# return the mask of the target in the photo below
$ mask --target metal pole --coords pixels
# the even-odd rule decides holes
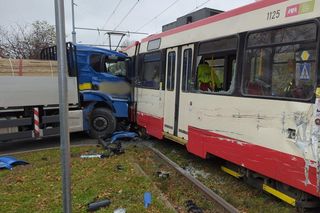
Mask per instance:
[[[99,31],[108,33],[108,32],[120,34],[135,34],[144,35],[148,35],[149,33],[142,32],[126,31],[116,31],[108,29],[93,28],[77,27],[74,28],[80,30],[95,31]]]
[[[62,171],[62,179],[63,201],[63,205],[64,213],[71,213],[71,182],[70,171],[71,167],[70,162],[70,142],[68,126],[68,109],[67,86],[67,70],[66,49],[65,26],[64,0],[55,0],[55,7],[56,29],[56,35],[57,55],[59,71],[59,106],[60,128],[60,139]]]
[[[115,50],[116,52],[118,48],[119,47],[121,42],[123,38],[126,34],[122,34],[122,35]]]
[[[74,9],[74,4],[75,6],[74,1],[75,0],[72,0],[72,40],[73,44],[76,44],[76,37],[75,24]]]
[[[109,39],[109,46],[110,50],[112,50],[111,37],[111,33],[108,33]]]

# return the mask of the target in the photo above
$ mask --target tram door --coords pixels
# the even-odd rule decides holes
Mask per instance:
[[[179,92],[179,81],[180,75],[180,71],[177,66],[178,64],[178,49],[177,47],[175,48],[171,48],[167,49],[166,58],[166,72],[165,93],[164,115],[164,132],[167,133],[174,135],[175,131],[175,122],[178,118],[175,118],[175,114],[176,104],[178,104],[178,100],[176,96],[176,92]]]
[[[188,44],[190,45],[186,45],[182,46],[181,51],[181,55],[179,59],[181,63],[180,69],[181,71],[181,78],[180,83],[181,81],[180,91],[178,94],[180,99],[179,100],[179,104],[177,105],[176,114],[178,113],[178,119],[177,132],[178,132],[176,136],[185,140],[189,139],[188,138],[188,129],[190,113],[189,109],[190,109],[192,101],[192,99],[189,92],[191,86],[190,83],[190,79],[192,78],[193,56],[194,48],[194,44]]]

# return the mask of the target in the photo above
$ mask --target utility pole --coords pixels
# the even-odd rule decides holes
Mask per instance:
[[[75,24],[74,9],[74,4],[75,6],[74,0],[71,1],[72,5],[72,8],[71,6],[72,10],[72,40],[73,44],[76,44],[76,37]]]
[[[64,0],[55,0],[55,12],[56,30],[56,34],[57,54],[59,74],[58,78],[59,88],[59,109],[60,131],[60,141],[61,157],[62,179],[63,203],[63,207],[64,213],[71,213],[72,208],[71,205],[71,179],[70,172],[71,168],[70,159],[70,141],[68,121],[68,104],[67,87],[68,89],[67,80],[67,70],[66,49],[65,26]]]

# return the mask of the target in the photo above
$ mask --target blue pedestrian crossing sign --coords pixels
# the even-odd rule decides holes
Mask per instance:
[[[300,64],[300,80],[310,80],[310,78],[311,64],[309,63],[302,63],[304,64]]]

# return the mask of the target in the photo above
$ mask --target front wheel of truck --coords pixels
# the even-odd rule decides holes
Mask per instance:
[[[105,108],[98,108],[94,109],[91,115],[90,124],[90,136],[94,138],[105,138],[111,135],[116,129],[116,123],[117,125],[116,119],[110,110]]]

